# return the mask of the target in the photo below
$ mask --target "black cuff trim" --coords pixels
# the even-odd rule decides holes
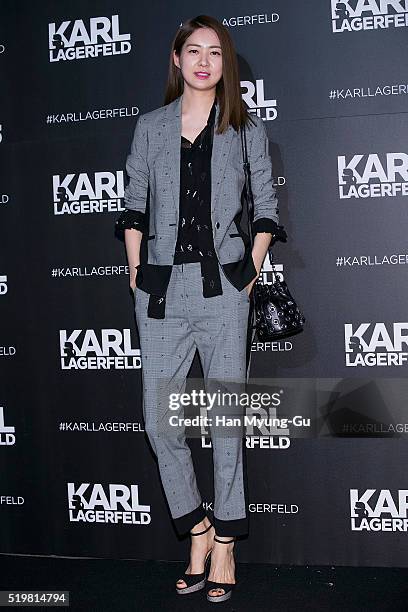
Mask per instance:
[[[279,225],[273,220],[269,218],[259,218],[253,224],[253,233],[254,237],[258,232],[264,232],[271,233],[274,241],[278,241],[287,242],[287,234],[284,229],[283,225]]]
[[[232,536],[240,536],[248,534],[249,528],[249,521],[247,517],[241,519],[229,520],[227,521],[219,519],[214,516],[213,521],[214,526],[215,530],[217,536],[225,537]]]
[[[198,507],[189,513],[177,518],[173,518],[174,524],[179,535],[182,535],[186,533],[191,531],[194,526],[199,523],[207,516],[205,511],[201,503]]]
[[[146,232],[146,223],[145,214],[139,211],[129,209],[125,209],[115,223],[115,227],[117,231],[123,231],[126,229],[136,229],[144,233]]]

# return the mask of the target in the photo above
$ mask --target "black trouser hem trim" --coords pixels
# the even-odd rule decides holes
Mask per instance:
[[[182,516],[177,518],[173,518],[174,524],[179,535],[183,535],[190,531],[194,526],[202,521],[207,515],[201,503],[199,506],[192,511]]]
[[[247,535],[249,530],[249,524],[248,517],[240,519],[230,520],[223,520],[219,519],[214,516],[213,523],[215,528],[215,532],[217,536],[225,537],[232,536],[230,537]]]

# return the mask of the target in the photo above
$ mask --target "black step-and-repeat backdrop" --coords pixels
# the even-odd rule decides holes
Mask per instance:
[[[282,219],[290,239],[274,248],[277,274],[286,279],[308,321],[302,334],[274,343],[253,342],[251,380],[273,386],[280,400],[273,406],[259,409],[258,415],[280,418],[287,411],[306,419],[298,423],[256,422],[247,438],[251,537],[237,547],[237,560],[278,563],[407,566],[408,494],[405,401],[407,396],[408,342],[408,205],[407,45],[408,7],[407,0],[321,0],[311,3],[280,0],[221,4],[210,0],[195,6],[196,12],[216,16],[231,32],[240,60],[242,95],[252,112],[263,118],[268,132]],[[191,16],[191,2],[106,2],[2,2],[0,42],[1,89],[0,106],[0,368],[0,478],[1,552],[129,558],[185,559],[189,541],[179,542],[171,524],[154,457],[143,431],[140,352],[123,242],[114,235],[114,221],[123,208],[126,159],[138,114],[162,106],[171,40],[179,24]],[[212,451],[204,439],[190,441],[204,503],[212,513]],[[274,276],[266,260],[258,282],[271,283]],[[190,376],[201,374],[197,355]]]

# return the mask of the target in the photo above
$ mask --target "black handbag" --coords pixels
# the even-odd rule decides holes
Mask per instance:
[[[274,279],[272,284],[265,284],[255,281],[250,295],[251,301],[249,329],[249,340],[251,344],[254,336],[251,330],[255,330],[260,341],[271,341],[296,334],[303,331],[303,326],[306,321],[290,291],[285,280],[280,280],[273,263],[273,256],[271,248],[272,243],[278,240],[286,243],[287,235],[282,225],[276,225],[276,230],[273,234],[271,243],[268,249],[269,260],[273,271]],[[246,132],[245,127],[240,130],[243,154],[243,163],[245,175],[245,199],[247,208],[248,230],[250,240],[251,250],[253,245],[253,232],[252,228],[254,207],[250,178],[250,166],[247,154]]]

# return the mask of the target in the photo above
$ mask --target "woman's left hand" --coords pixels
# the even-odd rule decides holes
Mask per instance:
[[[248,296],[250,296],[253,286],[257,281],[259,277],[261,269],[263,258],[260,263],[258,263],[257,258],[253,257],[253,259],[255,266],[256,271],[256,275],[253,279],[245,288],[248,294]]]
[[[250,295],[252,290],[253,286],[257,279],[257,277],[255,277],[245,288],[248,294],[248,296]]]
[[[247,292],[249,297],[250,296],[253,286],[258,280],[265,257],[266,253],[270,240],[270,234],[264,233],[256,233],[253,249],[251,254],[252,258],[256,271],[256,275],[250,283],[246,287]]]

